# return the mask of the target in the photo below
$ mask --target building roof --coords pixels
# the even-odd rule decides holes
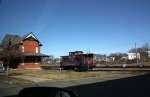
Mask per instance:
[[[41,47],[42,45],[32,32],[29,33],[21,37],[18,35],[7,35],[9,34],[5,35],[5,36],[2,42],[1,41],[1,45],[8,45],[10,40],[11,40],[11,45],[21,44],[22,42],[30,37],[32,37],[38,42]]]
[[[139,54],[141,53],[127,53],[127,55],[134,55]]]
[[[17,44],[18,40],[19,42],[21,38],[19,35],[5,35],[4,39],[2,40],[1,45],[8,45],[10,40],[11,40],[11,44],[13,45]]]

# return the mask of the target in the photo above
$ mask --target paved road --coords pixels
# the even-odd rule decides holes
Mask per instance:
[[[76,86],[68,87],[69,89],[73,89],[75,91],[79,94],[79,97],[150,97],[150,74],[145,74],[147,75],[143,75],[134,77],[125,78],[121,79],[112,80],[101,82],[100,82],[89,84]]]
[[[115,82],[115,80],[128,77],[133,77],[134,79],[133,75],[108,75],[110,76],[100,77],[96,77],[83,79],[69,80],[53,80],[41,82],[36,83],[26,86],[21,87],[13,85],[10,83],[8,83],[0,81],[0,95],[12,97],[15,97],[11,95],[16,95],[19,91],[20,90],[25,87],[36,86],[36,85],[43,86],[61,87],[63,87],[75,90],[80,96],[81,97],[101,97],[99,96],[92,96],[96,94],[94,93],[101,94],[105,94],[107,91],[108,88],[108,94],[113,92],[110,91],[115,91],[115,92],[120,89],[124,88],[124,87],[121,86],[120,85],[128,85],[128,82],[130,86],[131,85],[130,80],[126,82],[126,79],[125,82],[119,81]],[[125,87],[125,88],[125,90],[128,90],[128,87]],[[103,97],[111,97],[109,96],[100,96]],[[133,81],[132,82],[131,80],[132,84],[134,84]],[[129,90],[132,90],[130,88],[129,86]],[[118,87],[118,85],[120,86],[121,87]],[[147,83],[147,78],[146,81]],[[135,81],[136,82],[139,80]],[[106,80],[106,85],[105,83]],[[112,80],[112,84],[111,82]],[[118,82],[119,84],[117,84]],[[109,88],[110,86],[110,90]],[[132,97],[131,95],[130,97]],[[138,97],[137,95],[136,97]],[[149,82],[150,84],[150,81]],[[118,90],[115,90],[116,89]]]
[[[14,95],[18,94],[18,92],[23,88],[15,85],[12,85],[12,84],[8,82],[0,81],[0,97],[12,95]]]

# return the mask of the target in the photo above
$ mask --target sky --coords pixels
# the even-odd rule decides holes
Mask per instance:
[[[0,40],[1,42],[5,34],[19,35],[22,36],[31,32],[36,36],[43,45],[41,48],[41,53],[50,55],[54,55],[54,57],[59,57],[63,55],[67,55],[71,51],[82,51],[86,54],[88,52],[98,54],[108,54],[117,52],[121,52],[126,53],[130,49],[135,47],[135,42],[137,45],[137,47],[147,42],[150,43],[150,0],[0,0]]]

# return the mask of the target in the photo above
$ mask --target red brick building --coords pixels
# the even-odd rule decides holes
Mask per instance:
[[[48,55],[42,54],[40,53],[40,49],[42,45],[35,35],[31,32],[32,33],[29,33],[25,35],[22,37],[21,37],[18,35],[5,35],[5,36],[2,42],[0,48],[1,46],[1,52],[3,48],[4,50],[4,47],[8,47],[6,46],[11,45],[12,47],[16,47],[17,49],[15,50],[18,50],[19,54],[21,60],[18,62],[17,67],[18,68],[35,68],[33,69],[38,68],[39,70],[41,63],[41,58],[44,57],[48,57]]]

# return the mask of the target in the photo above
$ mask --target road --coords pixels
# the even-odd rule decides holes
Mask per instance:
[[[15,85],[12,85],[12,84],[8,82],[0,81],[0,97],[12,95],[14,95],[18,94],[18,92],[23,88]]]
[[[145,74],[147,75],[144,75],[133,77],[126,78],[113,80],[108,81],[100,82],[89,84],[76,86],[70,87],[67,88],[70,89],[71,89],[75,91],[79,94],[79,97],[150,97],[150,91],[149,93],[150,87],[150,74]]]
[[[54,80],[37,83],[36,83],[26,86],[21,87],[13,85],[10,83],[0,81],[0,92],[1,96],[16,97],[12,95],[16,95],[19,91],[20,90],[25,87],[36,86],[36,85],[41,86],[47,86],[58,87],[62,87],[70,89],[76,91],[79,95],[79,97],[150,97],[149,93],[150,87],[150,74],[137,76],[129,75],[121,75],[117,74],[119,75],[110,75],[103,77],[97,77],[81,79],[69,80]]]

